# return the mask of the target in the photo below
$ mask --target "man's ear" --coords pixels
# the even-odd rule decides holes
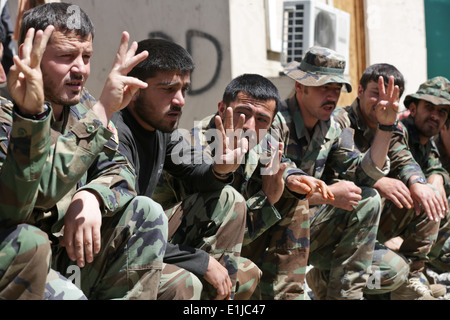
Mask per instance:
[[[410,112],[410,114],[413,118],[416,114],[417,110],[417,106],[415,102],[414,101],[410,103],[408,108]]]
[[[222,101],[221,100],[218,104],[218,111],[221,118],[224,119],[225,117],[225,112],[227,107],[226,106],[224,102]]]
[[[357,95],[360,100],[364,92],[364,90],[362,86],[363,85],[358,85],[358,88]]]

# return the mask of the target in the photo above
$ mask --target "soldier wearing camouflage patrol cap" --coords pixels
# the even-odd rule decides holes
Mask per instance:
[[[327,167],[335,168],[344,180],[336,183],[327,183],[336,200],[326,200],[313,196],[309,200],[312,214],[311,225],[310,261],[319,277],[310,277],[311,270],[307,275],[307,280],[310,287],[315,285],[309,280],[326,283],[325,290],[317,292],[316,299],[361,299],[369,276],[380,214],[381,200],[377,192],[369,187],[388,172],[387,147],[391,132],[378,132],[373,148],[364,154],[360,154],[353,141],[354,130],[348,129],[341,129],[331,115],[335,109],[343,86],[350,92],[352,88],[344,76],[345,62],[343,56],[327,48],[314,47],[307,51],[301,63],[291,63],[284,72],[295,81],[295,95],[283,102],[273,125],[282,134],[285,144],[285,155],[296,163],[297,167],[320,180]],[[398,108],[394,99],[398,94],[398,89],[390,82],[387,91],[383,95],[383,104],[378,107],[380,111],[380,122],[386,125],[392,125],[395,121]]]
[[[437,76],[427,80],[421,84],[415,93],[407,95],[404,102],[410,112],[409,116],[402,120],[407,132],[408,144],[415,159],[421,166],[426,178],[426,181],[434,187],[438,192],[444,204],[443,205],[446,215],[441,217],[439,229],[435,243],[429,255],[429,266],[433,268],[437,271],[448,272],[449,268],[442,268],[442,257],[448,256],[450,251],[446,242],[450,231],[448,211],[448,200],[450,181],[448,172],[442,164],[441,155],[438,146],[442,146],[443,142],[437,137],[440,132],[449,121],[450,105],[450,84],[449,80],[441,76]]]
[[[345,58],[341,55],[329,49],[321,47],[311,47],[306,53],[301,62],[293,61],[285,67],[285,74],[300,83],[306,86],[320,86],[331,83],[340,83],[345,85],[347,92],[351,92],[352,88],[351,84],[343,73],[346,63]]]
[[[421,271],[431,249],[431,245],[437,234],[437,224],[435,220],[440,218],[435,212],[435,208],[440,208],[442,204],[438,194],[428,184],[414,183],[417,179],[425,179],[422,169],[415,160],[409,148],[404,127],[401,123],[381,129],[393,131],[388,153],[391,164],[390,171],[387,176],[380,179],[373,186],[383,198],[383,206],[378,234],[378,251],[373,262],[383,273],[397,275],[381,283],[385,292],[391,292],[390,297],[396,299],[434,299],[437,291],[435,286],[430,287],[426,282],[421,280]],[[375,133],[379,129],[375,106],[380,98],[379,86],[380,76],[386,84],[391,76],[400,90],[400,97],[404,90],[405,81],[402,74],[395,66],[385,63],[380,63],[369,66],[364,72],[360,79],[358,89],[358,96],[350,106],[336,110],[333,116],[343,129],[349,127],[355,130],[355,143],[361,152],[366,152],[371,145]],[[386,248],[383,249],[383,243],[393,248],[408,259],[408,264],[394,252]],[[392,247],[392,239],[401,236],[404,244],[398,247]],[[416,214],[414,207],[414,202],[419,203],[425,210]],[[365,293],[369,295],[378,292],[366,289]]]

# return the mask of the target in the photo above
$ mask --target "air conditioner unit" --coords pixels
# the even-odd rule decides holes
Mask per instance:
[[[320,2],[312,0],[305,0],[301,1],[285,1],[283,7],[282,49],[281,58],[281,63],[284,66],[294,60],[301,61],[304,54],[311,46],[320,46],[329,48],[343,55],[346,59],[346,68],[345,73],[348,74],[348,69],[350,30],[350,14],[346,12]]]

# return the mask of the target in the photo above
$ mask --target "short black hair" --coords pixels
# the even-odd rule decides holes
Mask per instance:
[[[145,50],[149,52],[149,56],[145,60],[141,62],[130,71],[129,76],[132,76],[144,81],[155,76],[159,72],[173,71],[177,70],[184,74],[190,72],[192,73],[195,68],[194,62],[190,54],[184,48],[172,41],[164,39],[148,39],[138,42],[138,47],[136,55]]]
[[[379,64],[374,64],[370,66],[364,71],[362,76],[360,80],[360,84],[364,90],[367,88],[367,84],[371,81],[378,82],[379,77],[382,76],[384,80],[385,85],[387,85],[389,80],[389,76],[394,76],[394,84],[399,87],[399,97],[401,97],[404,92],[405,88],[405,82],[403,74],[394,66],[390,64],[384,63],[377,63]]]
[[[222,100],[225,105],[229,106],[231,102],[235,101],[239,93],[244,93],[258,100],[266,101],[269,100],[275,100],[276,104],[274,115],[278,112],[281,101],[278,89],[270,80],[258,74],[244,74],[235,78],[229,83],[225,89]]]
[[[83,39],[92,34],[92,40],[94,36],[94,26],[88,15],[77,5],[61,2],[52,2],[37,6],[25,12],[22,19],[18,44],[23,44],[28,29],[33,28],[36,30],[45,30],[49,25],[53,25],[57,31],[64,32],[69,32],[73,31]]]

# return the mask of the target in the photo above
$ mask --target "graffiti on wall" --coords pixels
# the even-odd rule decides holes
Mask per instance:
[[[191,88],[188,92],[189,95],[198,95],[203,93],[207,91],[213,87],[219,77],[221,71],[223,56],[222,48],[219,41],[213,36],[205,32],[191,29],[186,31],[186,49],[192,56],[194,48],[192,44],[195,37],[202,38],[211,42],[216,52],[217,59],[215,69],[212,77],[206,84],[199,88]],[[161,38],[173,41],[172,37],[161,31],[155,31],[148,34],[149,38]]]

